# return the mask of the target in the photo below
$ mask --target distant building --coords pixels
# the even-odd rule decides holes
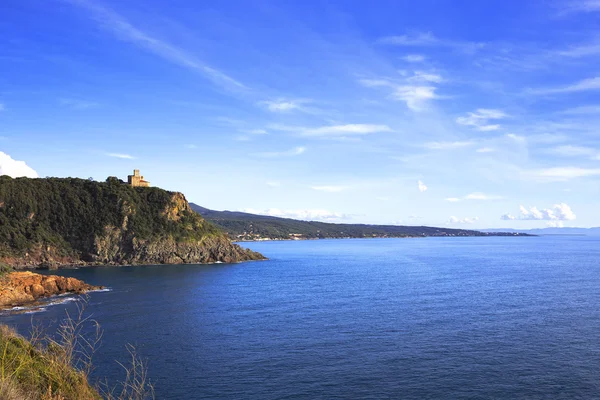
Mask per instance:
[[[149,187],[151,183],[145,180],[144,181],[144,177],[140,175],[140,171],[137,169],[135,169],[133,175],[129,175],[128,178],[128,184],[132,186],[133,187]]]

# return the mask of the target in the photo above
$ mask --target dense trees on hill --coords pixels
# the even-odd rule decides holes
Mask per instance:
[[[153,239],[169,236],[179,240],[198,240],[208,235],[220,235],[220,230],[187,208],[187,204],[173,204],[174,193],[157,188],[132,188],[113,176],[102,182],[71,178],[57,178],[37,179],[21,178],[13,179],[7,176],[0,176],[0,256],[25,253],[34,245],[52,246],[66,254],[82,254],[93,248],[95,238],[103,233],[107,226],[122,228],[138,239]],[[166,211],[170,207],[179,207],[174,218],[168,218]]]

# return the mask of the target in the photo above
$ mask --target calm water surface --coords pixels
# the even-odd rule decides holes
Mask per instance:
[[[121,377],[115,360],[126,360],[125,346],[130,342],[147,361],[158,399],[328,399],[343,398],[466,399],[507,398],[548,399],[600,398],[600,237],[556,237],[510,238],[457,238],[338,240],[251,243],[246,245],[268,256],[270,261],[234,265],[102,268],[72,270],[59,273],[112,288],[111,292],[92,294],[87,310],[105,329],[103,344],[96,356],[96,375],[114,380]],[[25,334],[32,321],[58,320],[74,303],[53,306],[38,314],[0,317],[0,322],[10,323]]]

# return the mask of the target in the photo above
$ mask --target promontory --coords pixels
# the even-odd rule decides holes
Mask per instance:
[[[262,255],[234,244],[221,230],[192,210],[183,194],[153,187],[135,186],[112,177],[103,182],[73,178],[53,178],[35,179],[0,176],[0,262],[15,268],[58,267],[78,265],[120,265],[234,262],[265,259]]]

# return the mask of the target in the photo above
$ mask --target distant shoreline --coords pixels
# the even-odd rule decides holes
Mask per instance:
[[[335,237],[313,238],[295,238],[291,239],[285,238],[266,238],[250,240],[246,240],[232,239],[232,243],[266,242],[277,241],[284,241],[289,242],[298,241],[321,240],[346,240],[369,239],[367,240],[376,239],[404,239],[427,238],[467,238],[500,237],[527,237],[550,236],[561,236],[559,235],[541,235],[525,234],[521,233],[517,234],[500,234],[474,235],[458,235],[452,236],[448,235],[430,236],[423,236],[417,235],[413,236],[381,237]],[[586,236],[584,235],[567,235],[570,236]]]

